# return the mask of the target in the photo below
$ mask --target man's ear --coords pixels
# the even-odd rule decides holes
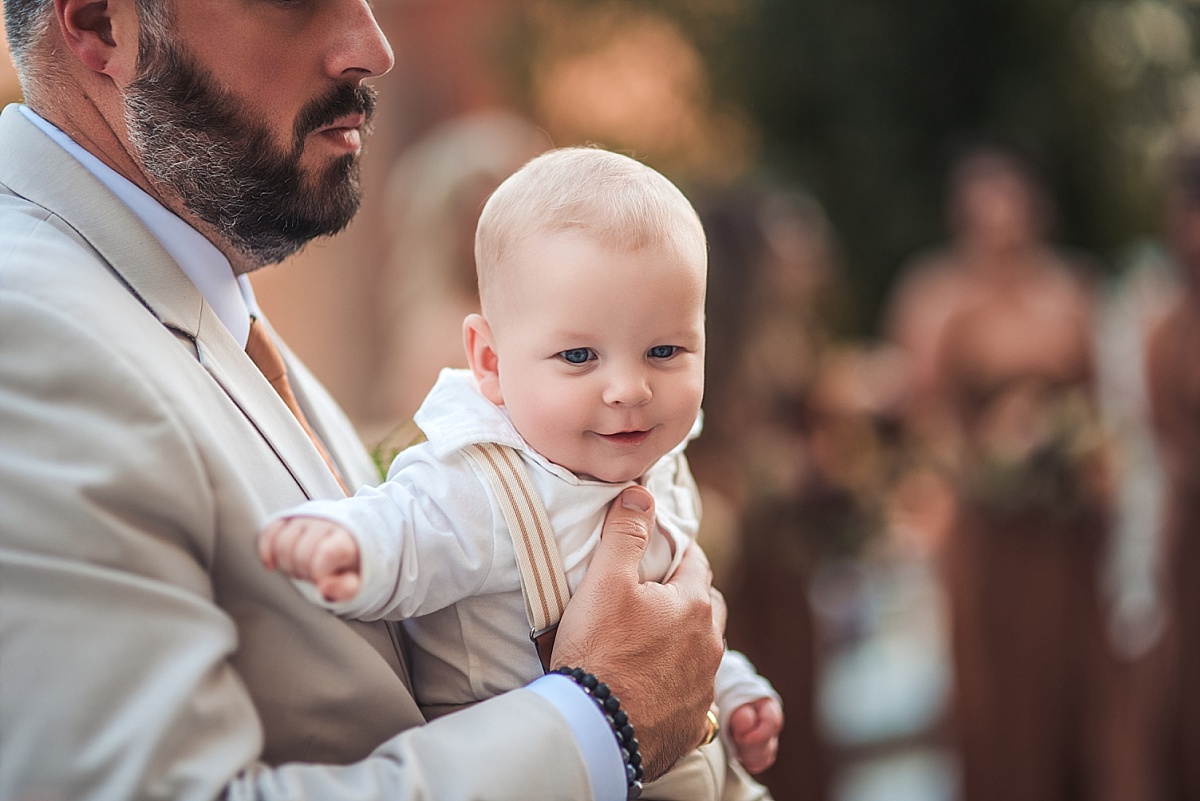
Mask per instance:
[[[479,314],[470,314],[464,320],[463,326],[464,344],[469,365],[481,392],[487,399],[498,406],[503,406],[503,398],[500,385],[498,359],[492,331],[486,319]]]
[[[66,47],[90,70],[108,75],[124,85],[136,78],[138,51],[138,19],[134,0],[54,0],[56,21],[61,30]]]

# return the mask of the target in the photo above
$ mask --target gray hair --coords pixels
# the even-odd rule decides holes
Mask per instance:
[[[52,0],[4,0],[4,18],[9,50],[19,72],[24,74],[32,47],[48,26],[53,6]]]
[[[35,46],[49,27],[52,18],[53,0],[3,0],[4,19],[9,50],[23,84],[31,74],[33,63],[32,54]],[[149,52],[165,38],[171,17],[171,4],[169,0],[137,0],[136,4],[139,20],[139,63],[143,62]]]

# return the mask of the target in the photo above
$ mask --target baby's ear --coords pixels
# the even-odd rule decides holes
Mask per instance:
[[[495,405],[502,406],[503,401],[498,372],[498,358],[491,329],[486,319],[479,314],[470,314],[464,319],[463,328],[464,344],[468,362],[482,394]]]

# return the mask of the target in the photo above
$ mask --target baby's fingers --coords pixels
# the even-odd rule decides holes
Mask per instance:
[[[329,578],[344,575],[352,575],[357,578],[360,571],[360,554],[358,546],[352,535],[340,527],[330,526],[315,547],[310,560],[311,580],[320,587],[321,582]]]
[[[266,569],[275,570],[274,547],[279,533],[286,521],[282,520],[277,520],[265,527],[258,537],[257,549],[260,560]]]
[[[763,698],[736,708],[730,716],[729,724],[730,734],[736,746],[739,760],[750,774],[758,774],[770,767],[775,761],[778,750],[778,736],[783,724],[782,707],[772,698]]]
[[[259,558],[268,570],[280,570],[286,573],[291,573],[290,557],[295,547],[295,543],[305,529],[301,518],[284,518],[271,523],[261,532],[258,543]]]
[[[778,751],[778,737],[772,737],[766,743],[739,747],[738,753],[739,759],[746,770],[753,775],[761,773],[771,767],[775,762]]]
[[[314,582],[317,589],[325,600],[336,603],[351,599],[356,595],[361,585],[361,579],[357,573],[346,572],[325,577]]]
[[[754,705],[749,702],[734,709],[729,717],[728,726],[730,736],[738,743],[742,743],[758,724],[758,715]]]
[[[780,733],[783,725],[783,712],[779,704],[773,699],[768,698],[754,702],[753,707],[756,714],[754,725],[745,732],[744,736],[747,742],[766,742]]]

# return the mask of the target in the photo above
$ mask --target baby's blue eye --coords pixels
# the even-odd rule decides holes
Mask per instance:
[[[568,363],[573,364],[583,364],[590,360],[593,356],[591,349],[587,348],[575,348],[559,352],[558,356]]]
[[[656,359],[666,359],[672,357],[678,351],[678,346],[660,345],[651,348],[649,351],[649,357]]]

